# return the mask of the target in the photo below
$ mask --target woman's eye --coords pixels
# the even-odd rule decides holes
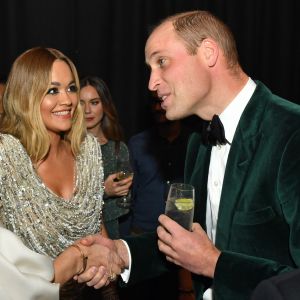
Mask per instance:
[[[78,89],[76,85],[71,85],[70,87],[69,85],[68,91],[74,93],[78,91]]]
[[[91,101],[91,105],[95,106],[99,104],[101,102],[98,100],[93,100],[95,101]]]
[[[50,88],[49,90],[48,88],[47,94],[52,95],[58,94],[59,92],[57,88]]]

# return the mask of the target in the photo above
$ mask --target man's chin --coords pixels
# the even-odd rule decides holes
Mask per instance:
[[[184,118],[178,114],[177,114],[173,112],[173,113],[170,111],[166,111],[166,116],[167,120],[172,121],[178,120],[182,118]]]

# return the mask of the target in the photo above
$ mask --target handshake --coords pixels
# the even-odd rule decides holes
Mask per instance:
[[[129,258],[126,246],[121,240],[111,240],[99,234],[96,235],[88,236],[78,241],[69,247],[64,251],[55,259],[54,264],[55,275],[53,281],[59,283],[63,283],[72,278],[80,283],[84,283],[97,289],[107,285],[111,282],[116,280],[117,276],[122,273],[124,269],[128,267],[129,263]]]

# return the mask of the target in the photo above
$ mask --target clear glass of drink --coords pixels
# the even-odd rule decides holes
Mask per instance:
[[[115,179],[115,181],[120,181],[131,176],[133,176],[133,172],[129,159],[126,159],[118,158],[117,163],[117,176]],[[117,201],[117,205],[120,207],[125,208],[129,208],[131,207],[131,203],[130,190],[127,196],[120,197]]]
[[[175,221],[179,224],[186,229],[190,231],[192,226],[194,213],[195,191],[193,186],[189,184],[179,183],[172,183],[170,187],[166,203],[165,214]]]

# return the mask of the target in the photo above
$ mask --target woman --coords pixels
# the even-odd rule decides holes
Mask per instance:
[[[38,253],[55,258],[66,248],[83,236],[100,232],[106,234],[102,221],[103,171],[100,145],[95,138],[87,134],[84,125],[84,117],[79,101],[78,92],[79,82],[76,69],[71,60],[58,50],[40,47],[31,49],[23,53],[15,60],[9,75],[3,101],[4,112],[0,128],[0,220],[6,228],[17,234],[26,246]],[[66,296],[66,286],[62,291],[62,299],[76,299],[77,290],[72,286],[73,295]]]
[[[89,133],[96,137],[101,146],[104,170],[104,176],[105,180],[104,184],[105,188],[103,218],[109,237],[115,239],[119,238],[119,225],[118,218],[123,215],[128,213],[128,209],[118,206],[118,198],[128,195],[129,189],[132,183],[132,176],[116,182],[117,159],[129,160],[128,148],[122,140],[122,133],[117,114],[110,92],[104,81],[97,77],[93,76],[89,76],[80,80],[80,101],[84,109],[87,129]]]

